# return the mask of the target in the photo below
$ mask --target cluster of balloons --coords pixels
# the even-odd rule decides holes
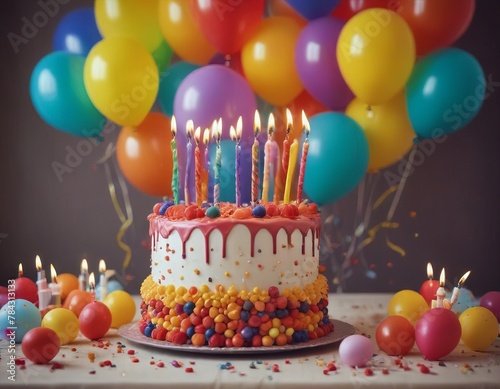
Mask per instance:
[[[203,129],[209,128],[213,120],[223,118],[222,142],[230,144],[229,129],[241,115],[243,119],[242,147],[249,147],[254,139],[253,119],[255,110],[275,113],[282,119],[285,108],[290,108],[296,124],[289,135],[290,140],[303,138],[299,115],[303,109],[311,119],[310,146],[304,186],[307,197],[321,205],[335,201],[354,188],[366,172],[376,172],[396,162],[409,151],[415,138],[436,138],[452,133],[466,125],[479,112],[485,92],[484,74],[477,60],[465,51],[449,47],[465,32],[474,14],[475,0],[400,0],[396,2],[384,0],[335,0],[313,1],[291,0],[243,0],[236,2],[222,2],[215,0],[147,0],[139,2],[96,0],[94,8],[73,11],[61,20],[54,38],[54,52],[43,58],[34,69],[31,81],[31,95],[34,106],[45,121],[58,129],[80,136],[98,136],[107,119],[123,126],[117,150],[120,166],[127,179],[144,193],[172,196],[170,185],[172,164],[168,148],[171,139],[169,119],[174,114],[179,124],[177,137],[180,174],[185,165],[187,136],[183,125],[190,119]],[[283,120],[277,124],[274,140],[280,148],[286,131]],[[156,101],[162,112],[151,112]],[[241,180],[252,180],[248,169]],[[244,201],[249,201],[251,193],[242,193]],[[174,52],[178,60],[170,64]],[[234,188],[234,179],[226,185]],[[226,177],[235,176],[228,169]]]

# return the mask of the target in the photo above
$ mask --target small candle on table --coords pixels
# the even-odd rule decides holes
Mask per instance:
[[[102,258],[99,262],[99,270],[100,274],[99,283],[99,297],[102,302],[105,298],[108,292],[107,282],[106,273],[106,264],[105,262]]]
[[[309,123],[304,111],[302,111],[302,120],[303,130],[305,133],[305,139],[303,143],[302,153],[298,180],[297,195],[297,205],[299,205],[302,201],[303,190],[305,171],[308,152],[309,147],[308,138],[310,130]]]
[[[445,284],[445,269],[443,268],[440,275],[439,283],[439,287],[436,292],[436,307],[441,308],[445,307],[444,306],[444,299],[446,295],[446,292],[444,288]]]
[[[202,206],[203,199],[202,192],[202,162],[201,153],[199,145],[201,136],[201,128],[197,127],[194,134],[195,144],[195,182],[196,202],[199,208]]]
[[[87,291],[88,281],[88,264],[86,259],[83,259],[81,263],[80,272],[80,274],[78,278],[79,282],[79,289],[83,291]]]
[[[95,279],[94,272],[91,272],[89,276],[89,288],[91,296],[93,301],[96,301],[95,288]]]
[[[220,145],[222,129],[222,119],[220,118],[217,123],[217,126],[214,128],[212,128],[212,135],[215,140],[217,146],[216,151],[214,171],[214,205],[218,205],[220,202],[220,184],[221,162],[221,147]]]
[[[61,306],[61,290],[62,290],[61,286],[57,282],[57,274],[53,264],[50,265],[51,273],[51,280],[52,282],[48,285],[51,292],[51,297],[50,304],[55,306],[57,307]]]
[[[470,275],[471,271],[467,271],[460,279],[458,282],[457,287],[454,287],[450,302],[452,308],[456,301],[457,301],[460,294],[460,290],[462,286],[468,277]]]
[[[274,114],[270,113],[268,121],[268,138],[265,144],[264,149],[264,173],[262,191],[262,204],[267,204],[269,197],[270,174],[271,162],[270,160],[272,151],[271,149],[272,137],[275,127],[275,123]]]
[[[252,147],[252,170],[251,193],[251,201],[253,206],[257,206],[258,196],[258,192],[260,183],[259,176],[259,145],[258,136],[261,129],[261,124],[259,112],[256,109],[254,117],[254,141]]]
[[[187,145],[187,158],[185,174],[185,186],[184,190],[185,196],[185,204],[188,205],[190,204],[190,186],[192,174],[193,146],[191,140],[193,136],[194,132],[194,124],[192,120],[188,120],[186,124],[186,131],[188,140]]]
[[[174,204],[179,204],[178,185],[178,164],[177,147],[177,143],[175,138],[176,136],[177,128],[175,116],[172,116],[171,121],[171,130],[172,138],[170,144],[171,144],[172,158],[173,162],[171,186],[174,199]]]
[[[439,283],[437,280],[433,280],[433,269],[430,261],[427,265],[427,270],[428,280],[424,281],[421,286],[419,292],[424,298],[429,306],[431,307],[433,299],[435,301],[436,296],[436,292],[439,287]]]
[[[39,310],[45,310],[50,303],[51,297],[51,292],[48,287],[44,269],[43,270],[40,257],[37,254],[35,261],[37,272],[37,280],[36,284],[37,286],[38,292]]]
[[[204,170],[203,174],[202,187],[202,193],[203,201],[208,202],[208,192],[209,182],[208,184],[209,176],[209,162],[208,155],[209,147],[210,131],[207,127],[203,132],[204,155],[203,170]]]

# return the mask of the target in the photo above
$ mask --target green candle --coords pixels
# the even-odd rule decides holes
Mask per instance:
[[[173,164],[173,170],[171,184],[172,191],[174,199],[174,204],[179,204],[178,183],[178,166],[177,147],[177,143],[175,139],[177,129],[176,128],[176,121],[175,116],[172,116],[171,123],[171,127],[172,139],[170,143],[172,152]]]

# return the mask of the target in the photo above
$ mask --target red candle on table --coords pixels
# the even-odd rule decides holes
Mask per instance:
[[[419,292],[424,298],[430,307],[432,302],[436,297],[436,292],[439,287],[439,283],[437,280],[433,280],[433,269],[430,261],[427,265],[428,280],[424,281],[421,287]]]
[[[24,299],[33,303],[36,304],[38,303],[38,290],[36,284],[32,280],[28,278],[23,276],[23,268],[22,263],[19,263],[18,272],[18,278],[14,280],[15,298],[18,299]]]

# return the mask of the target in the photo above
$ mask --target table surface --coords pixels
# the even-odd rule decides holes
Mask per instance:
[[[100,388],[129,388],[143,386],[149,388],[235,388],[237,384],[242,388],[266,387],[275,388],[295,388],[314,387],[357,388],[361,387],[380,388],[394,387],[401,388],[500,388],[500,339],[483,352],[473,352],[461,343],[453,352],[439,362],[426,361],[416,348],[400,360],[378,351],[368,364],[374,375],[365,376],[365,368],[351,368],[341,363],[338,352],[339,342],[318,347],[277,353],[247,354],[213,354],[172,351],[134,343],[119,336],[116,329],[110,329],[103,343],[87,340],[80,335],[75,341],[62,347],[59,353],[49,365],[35,365],[28,361],[22,369],[16,368],[15,383],[7,379],[8,343],[0,340],[0,388],[21,385],[36,388]],[[386,308],[391,295],[387,294],[330,294],[331,317],[352,324],[358,333],[371,336],[375,345],[374,332],[379,322],[386,317]],[[334,362],[338,370],[323,374],[329,362]],[[423,364],[429,368],[430,374],[423,374],[419,367]],[[16,358],[23,358],[20,345],[16,346]],[[120,354],[116,348],[119,342],[124,346]],[[89,360],[89,353],[95,353],[94,363]],[[112,365],[99,366],[105,360]],[[134,355],[129,355],[130,350],[134,350]],[[221,365],[230,367],[222,370]]]

